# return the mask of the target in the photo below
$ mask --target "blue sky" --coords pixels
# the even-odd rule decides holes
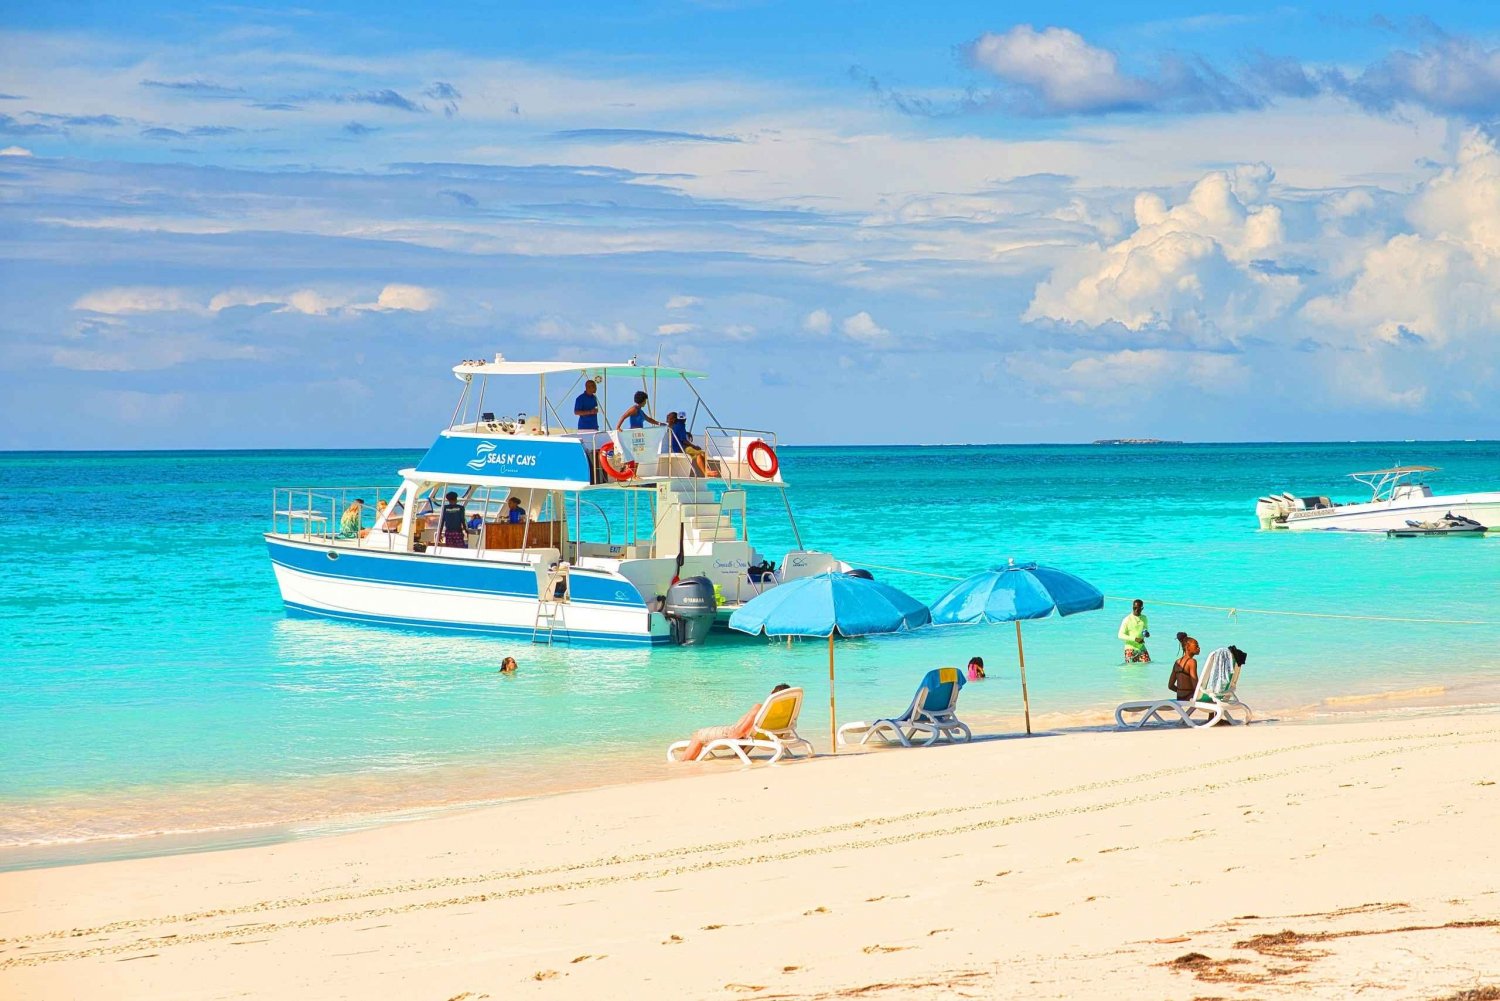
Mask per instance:
[[[1493,5],[1429,5],[949,4],[917,14],[892,3],[659,2],[625,6],[468,5],[457,11],[374,3],[290,7],[50,4],[0,12],[0,449],[423,445],[452,406],[454,361],[502,351],[511,358],[664,358],[709,370],[718,414],[802,442],[1061,441],[1132,435],[1212,440],[1497,437],[1495,332],[1500,325],[1500,14]]]

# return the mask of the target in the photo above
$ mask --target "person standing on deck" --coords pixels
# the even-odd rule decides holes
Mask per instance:
[[[646,411],[645,407],[649,398],[645,391],[636,391],[633,398],[633,405],[624,412],[617,423],[616,431],[628,425],[632,429],[642,429],[647,422],[655,426],[662,426],[662,422],[650,416]]]
[[[466,511],[464,505],[459,502],[456,492],[450,491],[445,494],[445,503],[441,510],[441,521],[440,526],[442,545],[446,547],[459,548],[467,548],[466,531]]]
[[[599,404],[596,396],[597,386],[596,382],[591,379],[584,383],[584,392],[576,397],[574,413],[577,418],[577,429],[581,431],[595,431],[599,430],[598,416],[599,412]]]
[[[1124,659],[1126,663],[1149,663],[1151,659],[1145,644],[1145,639],[1149,638],[1148,620],[1143,610],[1144,606],[1142,599],[1135,599],[1132,603],[1132,612],[1121,621],[1117,637],[1124,643]]]

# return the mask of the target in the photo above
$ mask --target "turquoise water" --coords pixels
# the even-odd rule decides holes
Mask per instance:
[[[419,452],[0,454],[0,496],[17,516],[0,539],[5,570],[0,625],[7,657],[0,678],[0,846],[219,828],[487,799],[664,770],[662,746],[700,724],[730,721],[780,680],[808,687],[803,731],[827,745],[826,647],[723,635],[710,648],[648,652],[550,649],[519,643],[285,618],[261,541],[275,485],[388,484]],[[1340,473],[1400,461],[1444,467],[1432,481],[1437,492],[1500,488],[1500,443],[822,448],[782,450],[803,541],[852,560],[958,576],[1014,555],[1071,569],[1113,596],[1146,598],[1158,665],[1123,667],[1114,633],[1125,607],[1025,626],[1032,711],[1043,723],[1163,691],[1176,629],[1192,631],[1207,649],[1233,642],[1251,653],[1241,693],[1252,703],[1291,707],[1345,694],[1493,682],[1500,631],[1490,615],[1500,577],[1500,540],[1412,539],[1256,531],[1254,498],[1281,489],[1355,499]],[[924,669],[985,655],[992,679],[964,691],[965,713],[999,728],[1019,726],[1020,700],[1011,627],[962,627],[839,644],[839,717],[846,720],[901,710]],[[793,542],[778,495],[751,490],[751,541],[777,562]],[[1357,615],[1479,620],[1485,625],[1438,625],[1264,616],[1168,607],[1163,601]],[[923,600],[937,596],[946,580],[875,571]],[[494,673],[507,653],[522,663],[516,678]]]

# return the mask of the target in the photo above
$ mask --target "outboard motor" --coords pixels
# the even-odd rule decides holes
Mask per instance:
[[[713,583],[705,576],[695,576],[681,579],[670,586],[665,596],[663,613],[670,623],[671,641],[674,645],[700,645],[706,641],[718,613]]]

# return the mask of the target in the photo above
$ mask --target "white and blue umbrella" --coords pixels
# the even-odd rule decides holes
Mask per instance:
[[[1012,562],[974,575],[956,584],[936,600],[930,609],[934,625],[1015,621],[1027,734],[1032,733],[1020,621],[1043,618],[1055,613],[1064,616],[1103,608],[1104,597],[1100,591],[1076,576],[1054,568],[1031,563]]]
[[[836,726],[834,635],[845,637],[893,633],[919,628],[929,622],[931,616],[925,605],[896,588],[869,579],[831,572],[782,583],[751,600],[731,614],[729,628],[748,633],[775,636],[827,637],[829,652],[831,741],[836,753]]]

